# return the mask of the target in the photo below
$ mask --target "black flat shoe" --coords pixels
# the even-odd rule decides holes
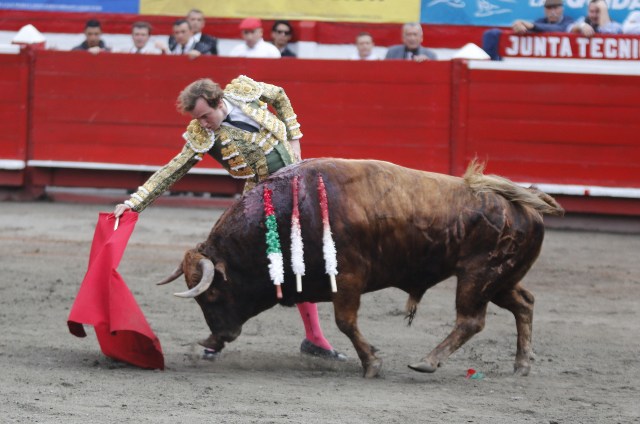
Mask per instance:
[[[304,354],[314,356],[325,359],[339,361],[345,361],[348,359],[346,355],[335,350],[331,350],[325,349],[314,344],[312,342],[305,338],[301,344],[300,348],[300,352]]]

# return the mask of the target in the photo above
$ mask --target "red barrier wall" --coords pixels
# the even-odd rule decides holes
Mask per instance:
[[[0,154],[0,184],[7,186],[21,186],[24,182],[24,164],[20,165],[27,158],[28,120],[28,104],[29,86],[30,56],[26,54],[18,55],[0,55],[0,109]]]
[[[184,145],[181,135],[190,118],[178,114],[173,106],[179,90],[199,77],[212,77],[223,85],[240,73],[284,87],[298,113],[305,136],[302,140],[303,157],[327,156],[383,159],[413,168],[460,175],[473,156],[488,161],[488,170],[520,182],[544,183],[581,190],[579,185],[617,189],[596,198],[583,191],[565,200],[569,211],[640,214],[640,143],[638,139],[640,107],[634,99],[640,98],[640,76],[577,74],[518,71],[467,65],[465,61],[419,63],[306,60],[273,60],[203,57],[191,62],[185,57],[144,56],[120,54],[89,55],[83,52],[36,51],[32,62],[27,54],[1,56],[0,81],[9,101],[1,103],[5,142],[0,145],[0,160],[18,158],[29,162],[30,179],[24,185],[134,188],[148,178],[150,165],[162,166]],[[232,179],[209,157],[195,168],[196,172],[179,181],[176,190],[237,193],[243,182]],[[9,178],[0,172],[0,186],[22,185],[23,181]]]
[[[640,122],[637,118],[640,114],[640,76],[551,73],[471,69],[461,66],[459,70],[465,96],[457,104],[459,115],[465,118],[456,121],[454,174],[461,174],[463,164],[474,155],[489,160],[488,170],[519,181],[562,184],[578,184],[617,187],[640,187]]]
[[[240,73],[284,87],[300,118],[305,136],[302,140],[305,156],[375,157],[422,169],[449,170],[440,160],[448,155],[449,128],[450,66],[449,62],[435,62],[426,66],[403,62],[353,63],[346,61],[299,61],[251,60],[215,57],[203,57],[191,62],[185,57],[140,56],[115,54],[94,56],[79,52],[72,53],[47,51],[39,53],[34,79],[33,123],[34,159],[39,160],[163,164],[183,145],[182,134],[190,118],[178,114],[175,109],[176,94],[190,82],[201,77],[210,77],[224,85]],[[429,140],[428,150],[423,141]]]
[[[33,148],[32,160],[162,165],[177,153],[184,143],[181,136],[190,118],[178,114],[175,109],[175,99],[182,88],[197,78],[210,77],[224,85],[240,73],[284,87],[300,118],[304,135],[302,143],[304,157],[328,156],[384,159],[414,168],[448,172],[450,65],[447,61],[427,64],[382,62],[372,63],[341,61],[284,61],[256,59],[252,60],[218,57],[203,57],[193,62],[184,57],[143,56],[110,54],[93,56],[82,52],[39,51],[34,77],[33,126]],[[53,176],[39,172],[37,181],[42,184],[54,184]],[[210,157],[198,167],[220,168]]]

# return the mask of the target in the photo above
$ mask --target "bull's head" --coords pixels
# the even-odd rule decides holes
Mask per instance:
[[[215,268],[211,260],[200,253],[195,249],[191,249],[186,252],[183,261],[172,274],[163,280],[157,283],[157,285],[164,285],[177,279],[180,275],[184,274],[187,285],[189,290],[182,292],[174,293],[175,296],[185,298],[193,298],[205,292],[212,284],[215,274]]]
[[[232,294],[229,285],[226,281],[225,269],[223,264],[214,264],[211,259],[205,256],[196,249],[186,251],[182,262],[172,274],[157,284],[162,285],[176,280],[180,275],[184,274],[188,290],[173,295],[184,298],[195,298],[202,310],[206,321],[211,331],[211,336],[200,344],[219,351],[223,348],[225,343],[235,340],[240,335],[242,323],[237,317]]]

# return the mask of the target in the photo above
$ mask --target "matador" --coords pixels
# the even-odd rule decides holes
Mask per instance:
[[[245,192],[272,173],[301,159],[300,139],[303,135],[289,99],[281,87],[253,80],[246,76],[240,76],[233,80],[222,90],[219,85],[209,79],[200,79],[187,86],[178,97],[178,108],[180,112],[190,114],[193,118],[183,136],[186,142],[181,152],[155,173],[127,200],[116,206],[114,213],[118,218],[128,209],[138,212],[142,211],[173,184],[183,176],[208,153],[222,165],[233,177],[245,180]],[[336,351],[324,336],[319,321],[316,304],[306,302],[297,305],[305,327],[306,336],[299,349],[302,353],[341,361],[346,360],[346,356]],[[206,348],[204,358],[213,358],[218,354]],[[270,105],[275,112],[268,110]]]

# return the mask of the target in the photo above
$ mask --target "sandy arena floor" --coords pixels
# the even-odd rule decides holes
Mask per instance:
[[[454,322],[454,280],[448,280],[427,292],[412,327],[405,326],[402,314],[407,295],[393,288],[364,296],[360,314],[360,327],[370,342],[381,349],[385,377],[372,380],[361,379],[361,367],[349,340],[335,328],[331,304],[320,304],[322,324],[330,341],[351,358],[344,364],[303,357],[297,352],[304,333],[296,308],[276,307],[249,321],[238,340],[228,345],[219,361],[200,360],[201,349],[194,342],[209,333],[195,301],[175,298],[170,294],[183,285],[155,287],[154,283],[173,271],[184,251],[205,238],[221,211],[154,206],[142,214],[119,269],[162,344],[167,367],[166,371],[147,371],[110,360],[102,355],[91,327],[85,340],[71,336],[66,327],[67,316],[85,272],[98,211],[112,211],[112,205],[0,202],[0,263],[2,271],[0,286],[0,422],[17,423],[172,423],[177,422],[258,423],[640,423],[640,235],[549,229],[540,258],[524,281],[535,295],[534,346],[537,357],[529,377],[512,377],[516,339],[513,315],[491,304],[485,330],[460,349],[435,374],[418,374],[405,366],[423,356],[445,337]],[[465,380],[468,367],[485,373],[485,379]]]

